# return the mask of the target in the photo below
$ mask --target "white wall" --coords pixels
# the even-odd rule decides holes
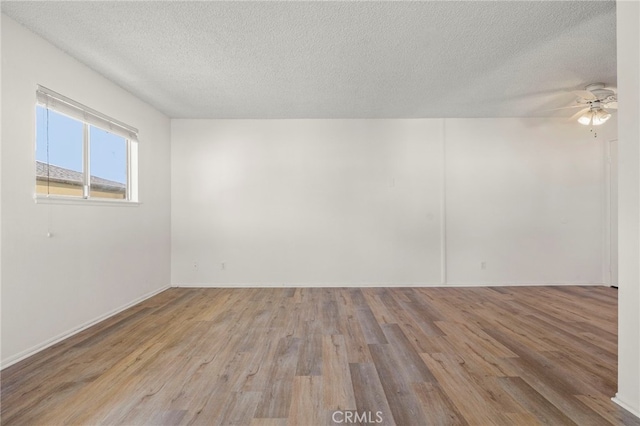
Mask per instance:
[[[591,129],[566,120],[531,119],[446,119],[447,273],[449,283],[469,285],[484,284],[500,285],[537,284],[590,284],[603,283],[605,176],[604,152],[609,140],[615,137],[616,126],[612,119],[597,130],[598,137],[594,139]],[[486,269],[481,270],[481,262],[485,262]]]
[[[640,3],[636,1],[617,1],[617,42],[619,105],[619,202],[618,208],[619,212],[619,267],[618,280],[619,284],[618,339],[618,390],[615,401],[640,417],[640,215],[640,27]]]
[[[513,284],[603,284],[604,222],[604,144],[617,133],[614,121],[600,128],[597,140],[588,128],[561,120],[537,119],[427,119],[415,120],[172,120],[172,281],[173,285],[428,285],[445,283],[458,285]],[[442,267],[443,242],[446,247],[446,268]],[[446,227],[446,241],[441,241],[441,230]]]
[[[1,227],[2,221],[2,142],[3,138],[0,132],[0,323],[2,318],[2,291],[1,293],[2,285],[2,225]],[[0,100],[2,95],[2,66],[0,66]],[[0,364],[2,363],[1,358],[2,350],[1,327],[1,322],[0,325]],[[2,129],[2,102],[0,102],[0,129]],[[2,43],[0,43],[0,61],[2,57]],[[0,33],[2,29],[2,21],[0,18]]]
[[[170,277],[170,120],[163,115],[22,27],[2,14],[2,315],[2,362],[4,366],[89,323],[169,285]],[[139,157],[140,207],[127,207],[35,204],[33,198],[35,182],[34,131],[35,91],[38,83],[140,129]],[[45,237],[50,223],[53,238]]]
[[[404,285],[440,282],[440,232],[441,120],[172,120],[172,283],[182,285],[246,284],[251,285]]]

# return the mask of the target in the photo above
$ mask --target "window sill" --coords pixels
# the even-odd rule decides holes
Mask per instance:
[[[142,203],[131,201],[122,200],[96,199],[87,199],[76,197],[53,196],[37,195],[33,197],[36,204],[51,204],[74,205],[112,206],[129,207],[138,207]]]

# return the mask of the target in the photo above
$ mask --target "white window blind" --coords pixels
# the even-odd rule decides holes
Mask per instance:
[[[52,109],[68,116],[82,121],[132,141],[138,142],[138,130],[128,125],[92,109],[68,98],[45,87],[39,85],[36,92],[37,98],[37,102],[44,107]]]

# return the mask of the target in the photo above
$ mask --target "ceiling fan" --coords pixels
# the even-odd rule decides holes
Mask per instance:
[[[604,83],[594,83],[585,87],[585,90],[572,91],[577,97],[574,104],[565,108],[583,108],[571,117],[572,120],[576,119],[580,124],[587,125],[592,124],[596,126],[604,123],[612,116],[609,110],[613,110],[617,109],[617,96],[614,88],[607,88]]]

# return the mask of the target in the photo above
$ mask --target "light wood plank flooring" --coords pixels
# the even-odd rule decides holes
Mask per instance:
[[[346,424],[423,425],[640,425],[640,421],[609,401],[616,391],[617,335],[617,290],[604,287],[500,287],[492,288],[425,288],[171,289],[2,371],[2,425],[106,424],[309,425]]]

